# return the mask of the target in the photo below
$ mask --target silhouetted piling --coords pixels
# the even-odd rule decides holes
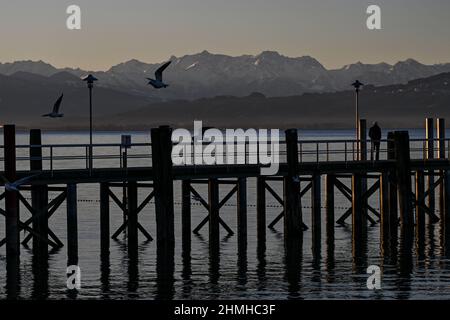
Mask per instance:
[[[174,225],[173,178],[171,153],[172,151],[172,142],[171,138],[172,132],[172,128],[165,126],[152,129],[151,133],[152,151],[152,169],[154,173],[155,206],[156,212],[157,236],[157,245],[170,251],[175,246]]]
[[[445,132],[446,128],[445,123],[445,119],[439,118],[436,125],[437,127],[437,136],[438,142],[437,146],[438,152],[438,159],[446,159],[446,142],[445,140],[446,136]],[[441,219],[442,221],[445,211],[445,188],[444,183],[441,183],[439,187],[439,206]],[[440,176],[443,180],[444,176],[444,171],[440,170]]]
[[[19,201],[17,191],[5,190],[6,194],[5,198],[6,216],[5,224],[6,228],[6,247],[7,257],[14,259],[18,259],[20,255],[19,217]],[[16,158],[15,125],[5,125],[3,129],[4,133],[4,157],[5,177],[8,181],[12,182],[16,181]]]
[[[190,192],[191,184],[191,180],[183,180],[182,183],[182,237],[182,241],[183,253],[190,253],[191,249],[191,190]]]
[[[298,175],[298,168],[299,164],[298,157],[298,134],[296,129],[290,129],[285,132],[286,136],[286,147],[288,170],[288,174],[284,179],[284,213],[285,217],[284,221],[285,241],[286,244],[292,243],[291,238],[297,238],[303,234],[302,221],[302,216],[300,192],[300,181]]]
[[[380,224],[380,239],[381,243],[380,245],[382,252],[383,256],[387,254],[390,250],[391,236],[390,228],[397,228],[397,225],[391,226],[390,212],[389,201],[389,172],[383,172],[380,178],[380,217],[381,215]]]
[[[109,185],[106,183],[101,183],[100,186],[100,241],[101,253],[102,257],[107,257],[110,252],[110,208],[109,189]]]
[[[138,205],[138,187],[136,181],[129,181],[128,184],[128,252],[130,257],[137,257],[138,243],[138,215],[137,211]]]
[[[265,247],[266,237],[266,186],[265,188],[266,181],[265,177],[258,177],[257,180],[257,232],[258,248]]]
[[[40,185],[38,186],[32,186],[31,189],[32,207],[35,211],[33,215],[33,229],[37,234],[33,236],[33,254],[41,259],[46,259],[48,254],[48,244],[42,241],[37,235],[44,239],[48,239],[48,211],[47,207],[48,203],[48,185]],[[41,130],[35,129],[30,131],[30,170],[37,173],[41,172],[43,168],[42,157],[42,146]]]
[[[127,208],[128,204],[127,191],[127,181],[122,182],[122,204],[123,204],[122,208],[123,224],[127,224]],[[122,154],[122,168],[126,171],[127,171],[128,165],[128,153],[126,149]],[[124,231],[126,234],[126,229]]]
[[[425,186],[424,171],[419,169],[416,173],[415,182],[416,200],[415,198],[416,204],[416,219],[415,223],[416,227],[416,238],[418,249],[422,250],[425,244],[425,225],[426,221],[425,216],[425,203],[424,199],[425,191]]]
[[[412,240],[414,233],[414,218],[412,204],[413,203],[412,198],[411,178],[410,157],[409,134],[405,131],[396,131],[394,136],[396,155],[397,188],[398,192],[400,212],[401,230],[404,245],[412,244]]]
[[[315,255],[320,255],[321,247],[321,178],[320,174],[314,174],[312,177],[312,189],[311,197],[312,217],[311,221],[312,225],[312,250]]]
[[[444,211],[442,215],[441,215],[443,220],[441,223],[442,228],[441,234],[442,232],[443,246],[444,250],[444,254],[448,257],[450,256],[450,174],[448,170],[444,170],[443,173],[443,184],[444,188],[443,192],[444,198]]]
[[[434,118],[427,118],[426,121],[426,160],[430,160],[434,159],[434,141],[435,137],[434,126]],[[434,214],[435,210],[435,201],[434,180],[435,182],[434,175],[434,170],[428,170],[428,185],[426,189],[434,191],[429,192],[428,199],[428,206],[430,213]]]
[[[237,217],[238,239],[238,285],[245,286],[247,282],[248,261],[247,256],[247,178],[238,178],[237,187]]]
[[[335,183],[336,177],[332,174],[328,174],[326,177],[326,232],[328,253],[332,248],[334,251],[335,229]]]
[[[19,289],[20,244],[19,215],[19,203],[18,192],[10,190],[5,190],[5,220],[6,252],[7,274],[7,290],[8,296],[13,298],[17,296]],[[16,148],[15,125],[6,125],[3,127],[4,141],[4,163],[5,177],[8,181],[12,182],[16,181]]]
[[[365,230],[363,222],[363,213],[362,190],[362,175],[358,173],[352,175],[352,230],[353,254],[356,258],[360,256],[363,248],[361,245],[365,236]]]
[[[67,184],[67,200],[66,198],[67,205],[67,247],[68,261],[68,265],[77,265],[78,261],[78,230],[77,207],[77,184]]]
[[[239,251],[246,252],[247,244],[247,178],[238,178],[237,202],[237,217],[238,239],[238,245]]]
[[[388,179],[389,181],[388,186],[389,208],[389,227],[390,232],[389,236],[391,244],[390,246],[391,250],[397,246],[398,230],[398,203],[397,182],[397,178],[395,170],[390,170],[388,173]],[[394,136],[394,132],[388,132],[388,160],[395,160],[396,156]]]
[[[218,179],[209,179],[208,185],[209,211],[209,242],[210,248],[213,253],[219,252],[220,238],[220,230],[219,223],[220,225],[219,208],[219,186]]]

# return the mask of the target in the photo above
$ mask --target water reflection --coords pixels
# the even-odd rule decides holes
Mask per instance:
[[[288,291],[290,299],[300,298],[301,278],[302,271],[303,251],[303,236],[296,237],[292,237],[292,239],[286,239],[285,244],[285,279],[288,285]]]
[[[158,300],[173,300],[175,291],[174,288],[174,281],[175,283],[174,274],[175,269],[174,254],[174,247],[163,243],[159,243],[157,249],[157,264],[156,268],[157,276],[157,283],[156,285],[157,289],[155,299]]]
[[[209,253],[209,281],[213,288],[215,292],[217,290],[217,286],[220,278],[220,252],[216,250],[210,250]]]
[[[326,279],[328,283],[333,283],[335,279],[335,271],[334,273],[335,265],[335,220],[334,211],[331,213],[327,213],[326,232],[326,270],[327,274]]]
[[[410,298],[411,284],[411,279],[413,268],[413,257],[411,251],[403,251],[399,254],[398,273],[398,278],[396,282],[397,286],[397,298],[405,300]]]
[[[266,289],[267,282],[266,269],[267,265],[266,254],[266,247],[265,243],[258,243],[257,252],[257,270],[256,268],[258,283],[258,290],[261,291],[265,291]]]
[[[20,293],[20,264],[19,257],[14,258],[7,258],[6,267],[6,293],[7,299],[13,300],[18,298]]]
[[[322,251],[323,257],[310,247],[310,234],[306,231],[304,239],[286,242],[283,262],[278,249],[285,243],[283,233],[274,231],[266,242],[249,241],[248,246],[236,246],[237,236],[221,238],[221,251],[209,251],[209,242],[200,236],[195,239],[192,250],[178,242],[181,253],[180,259],[174,255],[174,250],[169,248],[157,250],[156,260],[149,258],[146,242],[140,245],[136,256],[128,256],[127,241],[119,242],[119,256],[102,255],[100,263],[96,262],[96,270],[101,273],[97,283],[89,288],[102,299],[128,298],[133,299],[146,298],[167,300],[176,298],[187,299],[197,298],[220,299],[228,297],[257,299],[270,297],[294,299],[332,297],[342,298],[346,297],[379,299],[384,298],[409,299],[420,297],[432,287],[434,297],[447,297],[449,291],[445,289],[449,282],[449,259],[439,242],[441,230],[439,224],[426,223],[424,238],[421,242],[414,231],[410,235],[400,228],[399,237],[381,245],[372,231],[359,242],[360,253],[353,257],[349,244],[351,229],[336,229],[338,240],[327,237]],[[49,278],[54,276],[48,259],[40,260],[26,251],[22,253],[22,259],[32,258],[31,265],[32,278],[26,275],[28,265],[16,270],[8,265],[5,292],[8,299],[16,299],[22,296],[34,299],[49,299]],[[365,285],[368,264],[381,264],[383,277],[383,291],[377,292],[366,291]],[[70,300],[86,296],[84,292],[63,291]],[[115,280],[112,274],[119,262],[124,277]],[[144,275],[151,273],[151,292],[145,290]],[[178,264],[179,274],[175,274],[175,260]],[[309,248],[303,253],[303,246]],[[124,286],[116,287],[122,281]],[[60,256],[65,257],[65,249]],[[33,280],[29,282],[23,280],[29,278]],[[195,262],[199,256],[199,265]],[[200,272],[193,274],[193,269]]]
[[[239,287],[239,291],[246,291],[247,278],[248,266],[247,250],[246,246],[240,246],[238,252],[238,269],[237,278]]]
[[[40,257],[37,255],[33,255],[32,260],[33,287],[32,288],[31,298],[35,300],[43,300],[48,298],[49,294],[49,283],[48,285],[49,277],[49,263],[47,257]]]
[[[111,267],[110,258],[109,254],[107,255],[102,255],[101,258],[100,270],[101,274],[100,278],[101,286],[102,298],[105,299],[109,299],[110,297],[110,283]]]
[[[191,250],[186,248],[184,248],[182,254],[182,265],[183,263],[182,274],[183,285],[182,289],[183,299],[189,299],[191,295],[193,285],[191,277],[192,273],[192,265]]]
[[[365,232],[360,239],[353,239],[353,260],[352,258],[353,266],[353,272],[356,274],[365,274],[367,270],[368,247],[368,240],[367,233]]]
[[[334,242],[327,242],[327,246],[326,265],[326,269],[327,275],[326,279],[328,283],[333,283],[335,280],[335,266],[336,268],[335,261],[335,247]]]

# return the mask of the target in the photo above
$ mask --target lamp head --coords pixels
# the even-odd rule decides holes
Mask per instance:
[[[95,81],[98,81],[98,79],[96,78],[91,74],[88,75],[82,78],[83,81],[87,82],[89,88],[92,88]]]
[[[358,80],[356,80],[352,85],[358,92],[359,90],[359,89],[363,86],[365,85]]]

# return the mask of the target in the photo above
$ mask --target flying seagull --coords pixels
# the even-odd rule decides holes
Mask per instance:
[[[172,61],[168,61],[163,65],[155,72],[155,76],[156,80],[155,79],[147,78],[149,81],[149,83],[148,84],[153,86],[156,89],[166,88],[170,85],[164,83],[163,80],[163,71],[170,65]]]
[[[8,191],[19,191],[18,188],[22,185],[26,184],[28,181],[37,176],[41,174],[34,174],[36,175],[29,176],[16,181],[12,183],[7,180],[3,175],[0,176],[2,180],[4,183],[5,189]]]
[[[51,113],[43,115],[43,117],[58,118],[60,118],[64,116],[64,114],[60,114],[59,111],[63,98],[64,94],[62,94],[55,103],[53,109],[53,110]]]

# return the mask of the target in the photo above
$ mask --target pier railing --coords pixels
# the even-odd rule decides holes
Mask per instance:
[[[375,161],[376,155],[371,141],[347,140],[322,140],[320,141],[299,141],[299,162],[325,162],[342,161],[347,162],[358,161],[362,159],[372,160],[372,154]],[[440,158],[441,152],[446,159],[450,158],[450,139],[410,139],[410,157],[414,160],[423,160],[435,158]],[[395,141],[385,139],[380,141],[379,160],[388,160],[389,153],[394,152],[394,148],[389,145]],[[361,148],[362,143],[366,143],[366,148]],[[365,153],[365,157],[361,157],[361,153]],[[434,157],[429,157],[430,151]]]
[[[89,144],[45,144],[41,145],[16,145],[18,170],[29,170],[30,160],[42,160],[44,170],[52,171],[66,169],[89,169]],[[324,162],[352,162],[364,160],[372,161],[372,146],[371,141],[345,140],[299,140],[298,144],[299,156],[299,163]],[[110,143],[106,144],[93,144],[93,168],[103,168],[148,167],[152,165],[151,143],[135,143],[126,147],[119,143],[115,144]],[[435,158],[450,158],[450,139],[410,139],[410,155],[412,160],[423,160]],[[257,142],[235,142],[234,154],[232,158],[228,157],[227,146],[223,144],[224,155],[222,164],[226,165],[239,164],[254,164],[259,163],[259,151]],[[387,160],[389,152],[393,152],[390,140],[385,139],[380,142],[380,149],[379,160]],[[286,145],[284,141],[280,141],[278,152],[278,159],[274,157],[280,163],[286,163]],[[184,165],[201,165],[195,158],[195,149],[192,145],[191,155],[185,155]],[[30,148],[42,148],[42,157],[37,158],[30,156]],[[0,146],[0,170],[3,171],[4,165],[3,146]],[[269,145],[267,155],[270,155],[272,150]],[[211,143],[203,143],[203,149]],[[215,147],[220,146],[216,142]],[[215,155],[215,150],[211,155]]]

